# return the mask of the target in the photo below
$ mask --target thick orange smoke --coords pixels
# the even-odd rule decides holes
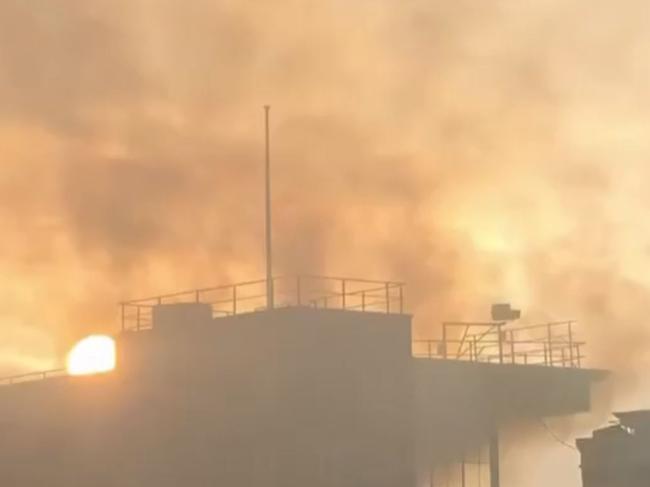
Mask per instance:
[[[498,2],[423,0],[242,1],[228,0],[72,0],[64,3],[5,0],[0,6],[0,217],[2,222],[0,299],[0,372],[45,368],[60,362],[68,344],[82,334],[116,329],[116,302],[123,298],[261,276],[262,272],[262,104],[272,103],[277,270],[319,272],[406,280],[419,336],[432,335],[439,319],[484,317],[489,303],[507,298],[523,308],[528,318],[574,318],[582,321],[593,365],[616,368],[627,391],[650,390],[638,374],[648,366],[646,308],[650,298],[650,279],[645,271],[650,250],[650,231],[644,221],[648,198],[650,35],[648,1],[504,0]]]

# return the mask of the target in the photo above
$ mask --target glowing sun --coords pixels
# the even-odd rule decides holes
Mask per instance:
[[[111,337],[103,335],[91,335],[78,342],[72,349],[68,355],[67,360],[67,370],[70,375],[86,375],[112,371],[115,367],[115,342]]]

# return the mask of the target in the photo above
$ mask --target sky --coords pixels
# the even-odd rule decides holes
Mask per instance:
[[[611,409],[649,407],[647,304],[650,300],[650,228],[645,217],[650,198],[650,94],[650,6],[647,1],[527,0],[359,0],[355,1],[251,0],[70,0],[64,3],[5,0],[0,5],[0,323],[0,374],[45,369],[59,365],[73,342],[91,333],[116,331],[118,300],[176,290],[259,278],[263,273],[262,104],[272,104],[275,257],[278,273],[302,272],[406,280],[409,309],[415,313],[415,337],[435,337],[441,320],[486,318],[490,302],[509,301],[522,309],[524,320],[577,319],[591,366],[612,369],[615,377],[600,395],[597,415],[554,425],[566,439],[603,422]],[[553,480],[575,485],[576,455],[545,437],[531,433],[529,441],[548,453],[539,470],[555,465]]]

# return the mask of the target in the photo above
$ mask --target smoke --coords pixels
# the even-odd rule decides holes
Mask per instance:
[[[650,281],[645,270],[650,249],[650,228],[645,223],[648,170],[650,6],[643,0],[612,2],[573,0],[500,1],[332,0],[328,2],[203,0],[73,0],[60,4],[4,0],[0,6],[0,217],[3,233],[0,242],[0,327],[3,337],[1,368],[5,373],[34,368],[34,363],[57,363],[73,339],[89,332],[115,330],[117,301],[128,297],[258,277],[262,270],[262,104],[272,103],[276,257],[279,272],[320,272],[406,280],[409,285],[409,309],[416,313],[416,335],[431,336],[438,321],[448,318],[482,318],[493,300],[510,300],[525,309],[528,318],[575,318],[582,322],[591,365],[618,370],[622,390],[648,391],[640,373],[648,363],[645,311],[650,297]]]

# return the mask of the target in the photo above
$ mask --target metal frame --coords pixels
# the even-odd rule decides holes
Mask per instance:
[[[581,351],[586,342],[575,340],[574,321],[561,321],[528,326],[515,326],[505,322],[443,322],[441,339],[412,340],[413,356],[419,358],[454,360],[489,363],[535,365],[580,368],[585,357]],[[273,285],[276,307],[305,307],[391,314],[403,314],[405,284],[400,282],[311,275],[275,277]],[[266,279],[221,286],[190,290],[120,303],[122,331],[139,331],[151,328],[152,311],[155,306],[168,303],[191,302],[210,304],[214,318],[266,310]],[[1,386],[68,375],[64,368],[0,378]]]
[[[443,322],[442,338],[431,340],[415,340],[413,344],[415,357],[461,360],[474,362],[523,364],[580,368],[585,357],[581,352],[585,342],[575,340],[574,321],[562,321],[526,326],[514,326],[504,322]]]
[[[4,386],[40,380],[56,377],[60,377],[68,375],[66,369],[52,369],[54,370],[41,371],[22,374],[0,378],[0,386]]]
[[[378,312],[390,314],[404,314],[405,283],[391,281],[382,281],[354,278],[311,275],[277,276],[273,278],[273,303],[276,308],[305,306],[320,309],[334,309],[364,312]],[[152,309],[158,305],[176,303],[202,303],[211,305],[213,317],[233,316],[240,314],[260,311],[268,309],[268,301],[266,292],[269,288],[267,279],[220,286],[195,289],[134,300],[120,303],[121,327],[122,331],[138,331],[152,328]]]
[[[394,314],[403,314],[405,302],[405,284],[400,282],[314,275],[279,276],[273,279],[273,296],[276,308],[282,307],[301,306],[323,309],[336,309],[348,311]],[[120,303],[121,331],[138,331],[150,329],[152,325],[152,310],[157,305],[173,303],[202,303],[211,305],[213,317],[230,316],[266,310],[268,306],[267,295],[267,279],[203,288],[167,294]],[[67,375],[66,369],[54,369],[0,378],[0,386],[45,379]]]

